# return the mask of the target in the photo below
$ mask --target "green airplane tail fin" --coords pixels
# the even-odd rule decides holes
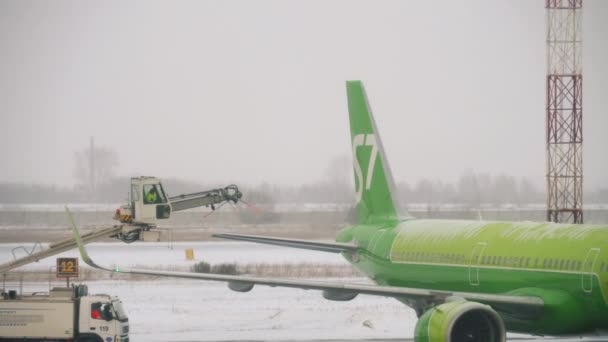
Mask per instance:
[[[388,162],[385,156],[382,144],[367,98],[363,85],[361,81],[346,81],[350,124],[354,173],[355,179],[357,222],[361,224],[374,224],[395,221],[405,218],[407,215],[400,214],[401,208],[398,203],[396,190]]]

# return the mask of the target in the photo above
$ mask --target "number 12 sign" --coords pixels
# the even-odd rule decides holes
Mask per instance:
[[[56,258],[56,277],[78,277],[79,273],[79,269],[78,258]]]

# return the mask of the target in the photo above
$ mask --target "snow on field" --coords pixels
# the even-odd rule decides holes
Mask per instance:
[[[257,286],[249,293],[237,293],[227,289],[227,284],[178,279],[164,279],[155,281],[88,281],[89,293],[106,293],[119,296],[124,302],[130,317],[132,341],[214,341],[237,340],[299,340],[322,339],[374,339],[411,337],[416,320],[415,313],[404,305],[393,299],[367,296],[361,296],[350,302],[333,302],[323,299],[319,291],[315,291]],[[197,259],[213,263],[228,262],[259,263],[297,263],[304,262],[338,264],[346,263],[339,255],[328,253],[236,242],[205,242],[201,243],[176,243],[169,250],[166,243],[136,243],[129,245],[121,243],[96,243],[88,246],[89,254],[99,263],[109,265],[182,266],[194,263],[185,259],[185,248],[193,248]],[[55,263],[55,256],[20,269],[37,270],[46,270]],[[24,284],[23,292],[48,291],[49,284],[45,282]],[[12,258],[11,250],[21,244],[0,244],[0,256],[6,261]],[[326,281],[359,282],[370,282],[366,279],[330,279]],[[78,256],[77,251],[68,251],[60,256]]]
[[[343,258],[337,254],[253,244],[244,242],[186,242],[172,243],[172,250],[167,243],[156,243],[136,242],[131,244],[117,243],[95,243],[87,245],[87,250],[90,256],[97,262],[104,265],[135,266],[147,266],[178,267],[191,265],[199,261],[205,261],[211,263],[235,262],[242,263],[302,263],[347,264]],[[18,247],[22,246],[31,250],[33,243],[0,244],[0,264],[14,259],[12,252],[16,247],[15,253],[17,257],[25,256],[26,252]],[[48,269],[55,264],[55,257],[51,257],[23,267],[18,270]],[[57,257],[79,257],[78,250],[72,250],[57,255]],[[195,261],[187,261],[185,257],[186,248],[193,248]],[[47,244],[42,247],[47,248]]]
[[[349,302],[333,302],[322,299],[321,292],[260,286],[247,293],[237,293],[229,290],[225,284],[187,280],[164,280],[160,281],[97,281],[88,283],[90,293],[106,293],[120,296],[128,311],[131,328],[131,340],[135,342],[152,341],[197,341],[274,340],[379,339],[412,337],[416,319],[415,312],[393,299],[365,296],[361,296]],[[41,290],[46,290],[46,284],[39,284]]]

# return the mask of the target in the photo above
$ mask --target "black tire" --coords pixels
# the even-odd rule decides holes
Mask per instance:
[[[75,340],[75,342],[104,342],[98,335],[92,334],[79,334]]]

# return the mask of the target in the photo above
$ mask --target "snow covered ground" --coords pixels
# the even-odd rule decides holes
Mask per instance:
[[[323,339],[379,339],[412,337],[416,319],[415,312],[393,299],[365,296],[361,296],[350,302],[333,302],[322,299],[321,292],[259,286],[248,293],[237,293],[229,290],[225,284],[178,279],[162,279],[154,281],[144,281],[108,280],[87,282],[90,293],[106,293],[119,296],[124,302],[130,317],[132,341],[217,341],[240,340],[300,340]],[[230,262],[247,263],[321,263],[338,265],[347,263],[339,255],[302,250],[235,242],[203,242],[199,243],[174,243],[171,250],[166,243],[97,243],[89,245],[88,250],[96,262],[107,265],[177,267],[192,265],[193,261],[185,261],[185,248],[193,248],[196,259],[214,263]],[[55,256],[19,269],[47,271],[55,262]],[[5,262],[12,258],[12,250],[23,244],[0,244],[0,256]],[[48,291],[49,284],[44,282],[24,284],[23,292]],[[365,282],[369,280],[352,278],[327,281]],[[78,256],[76,250],[63,253],[57,257]]]
[[[87,250],[92,258],[97,262],[104,265],[133,266],[148,266],[175,267],[189,266],[199,261],[203,261],[211,263],[301,263],[348,264],[343,258],[337,254],[262,245],[244,242],[192,242],[156,243],[137,242],[130,244],[117,242],[113,243],[95,243],[87,245]],[[0,244],[0,263],[12,260],[14,250],[16,257],[22,257],[26,255],[26,251],[22,247],[30,251],[35,243],[11,243],[9,244]],[[23,267],[18,270],[47,270],[55,264],[55,256]],[[78,251],[74,249],[57,255],[57,257],[79,257]],[[195,260],[187,262],[184,251],[188,248],[193,248]],[[43,244],[42,247],[46,249],[49,245]],[[88,265],[82,265],[85,269]]]
[[[320,292],[258,286],[248,293],[237,293],[229,290],[225,284],[186,280],[160,280],[156,281],[102,281],[88,282],[89,293],[105,293],[117,295],[123,300],[130,318],[132,341],[222,341],[245,340],[300,340],[323,339],[372,339],[412,337],[416,319],[414,312],[393,299],[362,296],[350,302],[333,302],[322,299]],[[46,284],[39,284],[41,290],[46,290]]]

